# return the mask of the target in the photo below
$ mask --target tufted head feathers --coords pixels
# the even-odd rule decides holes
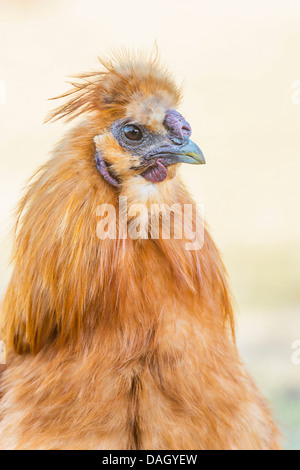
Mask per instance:
[[[177,107],[181,97],[181,92],[167,71],[160,66],[157,59],[136,58],[126,54],[121,54],[109,60],[101,60],[102,70],[78,75],[78,81],[71,83],[74,88],[54,99],[68,98],[67,102],[55,110],[49,115],[48,120],[55,120],[65,118],[69,121],[82,114],[91,113],[102,120],[103,116],[107,120],[107,124],[111,124],[115,120],[133,116],[143,124],[156,127],[158,121],[163,121],[165,109]]]
[[[176,109],[179,102],[180,92],[168,73],[158,64],[157,60],[140,60],[122,57],[124,59],[102,62],[105,70],[80,76],[81,81],[73,84],[73,89],[60,97],[69,98],[67,103],[53,112],[49,119],[66,118],[70,120],[79,115],[87,113],[97,130],[94,137],[96,167],[106,182],[115,188],[146,183],[158,184],[175,177],[177,163],[204,164],[204,158],[199,148],[190,140],[191,126]]]

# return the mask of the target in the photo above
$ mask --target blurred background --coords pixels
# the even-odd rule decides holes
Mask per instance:
[[[97,56],[107,56],[113,48],[123,47],[152,49],[156,39],[163,60],[184,87],[184,99],[181,110],[193,127],[193,138],[206,154],[207,166],[196,169],[188,166],[182,169],[185,180],[198,202],[205,205],[206,217],[227,265],[237,303],[240,348],[245,361],[265,395],[269,398],[285,438],[285,449],[300,449],[300,366],[292,363],[292,343],[300,338],[300,151],[300,4],[299,0],[186,0],[182,3],[169,0],[110,0],[0,0],[0,260],[0,296],[4,293],[10,275],[9,256],[11,241],[12,214],[27,178],[48,158],[55,143],[62,137],[66,127],[61,123],[43,126],[43,120],[53,105],[46,100],[68,89],[64,82],[67,76],[97,68]]]

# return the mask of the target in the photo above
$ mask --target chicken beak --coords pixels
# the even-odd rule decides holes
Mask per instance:
[[[174,161],[174,163],[178,163],[199,164],[206,164],[205,158],[200,148],[192,141],[188,140],[180,147],[174,145],[174,155],[173,152],[170,156]]]
[[[205,164],[206,162],[203,154],[199,147],[195,143],[188,139],[183,142],[185,143],[174,145],[170,145],[170,143],[152,151],[146,160],[158,159],[163,160],[165,164],[170,165],[177,163],[200,164]]]

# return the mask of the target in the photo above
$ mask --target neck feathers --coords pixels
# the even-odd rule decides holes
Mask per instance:
[[[62,144],[54,157],[36,174],[20,204],[13,258],[14,271],[4,300],[1,319],[2,336],[9,349],[14,349],[16,353],[37,352],[55,343],[58,348],[68,343],[88,342],[100,328],[119,328],[124,332],[144,324],[147,331],[158,318],[166,299],[176,297],[179,301],[189,303],[201,302],[204,307],[220,325],[228,320],[233,330],[234,324],[231,303],[224,267],[209,233],[204,229],[203,247],[196,250],[186,250],[186,239],[175,239],[174,231],[178,229],[174,224],[170,239],[163,239],[160,227],[158,239],[132,239],[100,240],[97,234],[99,204],[111,204],[115,208],[119,224],[119,208],[118,193],[104,182],[94,166],[92,138],[92,129],[90,142],[81,143],[80,133],[77,129],[70,145]],[[191,204],[195,215],[195,205],[177,177],[163,184],[158,192],[155,188],[136,187],[127,192],[129,206],[139,192],[140,202],[155,202],[175,205],[175,213],[185,204]],[[133,223],[135,217],[129,216],[128,227]],[[173,214],[176,224],[182,223]],[[147,226],[148,234],[152,227],[151,223]]]

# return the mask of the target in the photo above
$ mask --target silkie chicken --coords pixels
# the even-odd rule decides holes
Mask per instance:
[[[19,206],[13,255],[14,270],[2,305],[0,339],[4,341],[7,349],[7,364],[0,377],[0,449],[92,450],[183,449],[215,450],[220,449],[280,449],[280,435],[266,403],[242,364],[235,344],[234,317],[225,267],[205,225],[203,229],[203,244],[196,249],[187,249],[188,235],[174,236],[180,222],[175,212],[186,206],[192,206],[191,224],[199,230],[195,220],[201,216],[177,173],[181,163],[204,164],[204,157],[198,146],[190,140],[191,126],[176,109],[182,94],[168,73],[156,60],[123,55],[102,62],[101,71],[79,76],[71,91],[64,94],[65,103],[53,112],[49,119],[82,118],[58,145],[51,159],[34,175]],[[117,229],[120,225],[119,205],[122,197],[128,206],[143,205],[149,211],[158,207],[174,207],[170,237],[163,236],[160,225],[158,237],[151,237],[151,220],[128,211],[127,229],[138,220],[141,237],[111,236],[99,236],[99,205],[115,208]],[[160,223],[165,215],[163,209],[159,216]]]

